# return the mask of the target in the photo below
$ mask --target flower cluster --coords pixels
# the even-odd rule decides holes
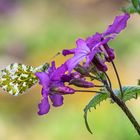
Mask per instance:
[[[112,61],[115,57],[114,51],[113,49],[109,47],[107,43],[112,39],[114,39],[116,35],[120,33],[126,26],[127,21],[129,18],[129,14],[126,13],[126,14],[121,15],[116,17],[112,25],[109,25],[109,26],[106,31],[102,33],[98,33],[98,32],[92,36],[87,38],[86,40],[80,39],[79,38],[76,42],[77,47],[73,49],[69,50],[63,50],[63,52],[62,52],[64,56],[71,54],[74,54],[74,56],[67,61],[66,64],[67,64],[69,73],[75,68],[75,66],[81,62],[86,58],[85,66],[89,66],[92,62],[100,71],[107,71],[107,67],[105,64],[106,60],[108,62]]]
[[[65,64],[61,65],[60,67],[56,69],[55,64],[55,62],[52,62],[52,66],[49,69],[47,73],[45,72],[37,72],[36,75],[39,79],[40,82],[39,82],[42,86],[42,93],[43,99],[42,99],[40,104],[39,105],[39,110],[38,114],[41,115],[45,114],[49,112],[50,106],[48,99],[48,97],[50,98],[53,104],[53,106],[57,107],[62,105],[63,103],[63,96],[61,95],[68,94],[73,94],[74,92],[74,90],[73,89],[68,87],[63,84],[65,83],[61,80],[61,76],[66,72],[67,68]]]
[[[92,81],[95,77],[95,79],[99,79],[91,74],[101,73],[106,72],[108,68],[107,67],[106,62],[111,62],[115,59],[115,54],[113,49],[109,47],[108,42],[113,39],[114,39],[117,34],[118,34],[126,27],[127,21],[130,16],[126,13],[124,14],[116,17],[113,23],[102,33],[98,33],[98,32],[84,40],[84,39],[79,38],[76,42],[76,48],[74,48],[70,50],[63,50],[62,53],[65,57],[66,56],[71,54],[74,55],[58,68],[55,67],[55,61],[54,63],[53,61],[51,66],[47,72],[37,72],[36,75],[38,78],[42,87],[42,95],[43,99],[42,99],[40,104],[39,105],[39,110],[38,114],[41,115],[48,113],[50,106],[48,99],[48,97],[49,97],[53,104],[52,105],[56,107],[62,105],[63,103],[63,95],[69,94],[73,94],[77,91],[70,87],[70,85],[74,85],[78,87],[89,88],[96,86],[91,82],[87,82],[87,76],[91,78]],[[65,85],[67,84],[68,86]]]

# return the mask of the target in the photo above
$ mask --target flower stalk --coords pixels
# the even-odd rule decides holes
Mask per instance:
[[[121,93],[121,99],[123,99],[123,95],[124,97],[123,93],[121,81],[116,67],[114,62],[112,60],[111,62],[113,67],[118,81],[119,86]]]
[[[95,93],[99,93],[103,94],[104,93],[100,91],[90,90],[75,90],[75,92],[83,92],[88,93],[86,92]]]

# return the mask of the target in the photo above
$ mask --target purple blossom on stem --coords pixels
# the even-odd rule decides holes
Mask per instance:
[[[67,50],[63,50],[62,54],[65,56],[70,54],[74,54],[74,56],[68,60],[67,60],[66,64],[68,68],[69,74],[81,61],[82,63],[85,58],[86,60],[86,61],[85,65],[88,66],[92,61],[93,63],[93,64],[97,65],[97,68],[102,71],[106,71],[107,69],[106,65],[105,64],[106,61],[110,62],[111,61],[115,58],[114,50],[113,49],[109,47],[107,43],[112,39],[114,39],[117,34],[119,34],[126,26],[128,18],[129,20],[130,15],[126,13],[125,14],[118,16],[117,15],[114,21],[111,25],[109,25],[106,31],[102,33],[97,33],[90,37],[85,40],[81,39],[78,39],[76,42],[77,47],[75,49]],[[103,52],[105,57],[105,61],[101,61],[98,59],[97,58],[96,54],[100,53]],[[94,61],[92,60],[95,59]]]
[[[67,70],[67,66],[64,64],[63,64],[59,67],[56,70],[55,63],[56,62],[52,62],[52,66],[49,68],[48,72],[36,72],[35,76],[36,74],[37,78],[38,76],[39,82],[42,86],[42,95],[43,99],[42,99],[40,104],[38,105],[39,109],[39,110],[38,114],[40,115],[47,114],[49,112],[50,108],[50,106],[48,98],[49,97],[53,104],[51,104],[55,107],[61,106],[63,103],[63,96],[61,95],[68,94],[73,94],[75,92],[74,89],[71,88],[64,85],[64,83],[61,79],[61,77]]]
[[[68,68],[69,74],[77,65],[78,64],[84,60],[86,57],[86,64],[84,65],[88,65],[91,61],[95,54],[99,51],[98,47],[95,47],[90,49],[87,45],[86,41],[85,41],[82,39],[78,39],[76,42],[77,47],[75,49],[71,49],[75,51],[73,51],[74,56],[67,61],[66,64]],[[63,50],[63,55],[67,55],[71,54],[68,52],[72,50],[67,51],[69,50]],[[66,53],[67,52],[69,53]]]

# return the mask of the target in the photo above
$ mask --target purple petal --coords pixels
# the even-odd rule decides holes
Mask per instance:
[[[97,32],[96,34],[92,36],[87,38],[86,41],[87,44],[90,49],[91,49],[95,46],[100,42],[101,42],[102,38],[102,34],[101,34]]]
[[[44,98],[40,101],[42,102],[38,105],[39,110],[38,114],[41,115],[47,114],[48,113],[50,109],[50,105],[48,101],[48,98]]]
[[[69,82],[72,78],[72,76],[68,75],[62,75],[61,80],[63,82]]]
[[[48,74],[45,72],[36,72],[35,75],[37,76],[39,80],[39,84],[40,84],[44,87],[42,88],[47,88],[49,84],[50,80]]]
[[[109,25],[109,26],[105,32],[102,34],[105,36],[112,34],[118,34],[126,27],[127,21],[130,17],[131,16],[127,13],[124,14],[119,16],[116,16],[116,17],[112,25]]]
[[[62,95],[54,94],[53,95],[49,95],[50,98],[53,104],[52,105],[56,107],[61,106],[63,103],[63,96]]]
[[[76,41],[77,47],[75,50],[75,55],[66,62],[68,69],[69,75],[70,73],[77,65],[78,64],[84,60],[84,57],[85,59],[88,54],[89,56],[90,50],[87,45],[85,41],[81,39],[79,39]]]
[[[82,61],[83,61],[86,56],[86,54],[78,54],[68,60],[66,62],[68,69],[69,75],[71,72],[77,65],[78,64]]]
[[[41,92],[43,97],[48,97],[49,89],[50,88],[42,88],[42,91]]]
[[[69,50],[63,50],[62,53],[64,56],[72,54],[74,54],[75,50],[76,49],[73,49]]]
[[[62,76],[63,75],[64,75],[68,68],[67,67],[66,63],[63,64],[54,71],[51,76],[51,80],[53,80],[58,81],[56,80],[60,81]]]
[[[49,75],[51,78],[52,73],[56,70],[55,61],[52,61],[51,64],[51,66],[48,70]]]
[[[55,61],[52,61],[51,66],[52,70],[55,71],[56,70]]]
[[[77,48],[75,50],[75,54],[77,54],[82,53],[87,55],[90,51],[89,47],[87,45],[86,41],[85,41],[82,39],[78,39],[76,42]]]
[[[107,44],[112,38],[113,40],[115,36],[110,36],[112,37],[108,37],[103,40],[98,44],[97,43],[97,47],[101,46],[102,45]]]
[[[86,58],[86,61],[85,66],[89,66],[89,65],[93,59],[96,53],[99,52],[98,49],[93,50]]]

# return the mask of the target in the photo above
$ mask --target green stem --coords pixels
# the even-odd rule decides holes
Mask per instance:
[[[75,90],[75,92],[91,92],[92,94],[92,92],[96,93],[100,93],[103,94],[103,92],[91,90]]]
[[[121,93],[121,97],[123,100],[123,92],[121,83],[119,75],[117,71],[117,69],[113,61],[111,62],[115,72],[118,82],[120,89]]]
[[[111,90],[112,88],[112,84],[110,79],[107,73],[105,71],[104,73],[109,83]]]
[[[109,87],[107,82],[105,80],[104,82],[106,86],[106,89],[109,91],[111,99],[121,108],[128,118],[133,125],[136,130],[140,136],[140,126],[138,122],[137,122],[135,118],[126,105],[123,101],[124,100],[122,100],[116,96],[111,88]]]
[[[94,85],[94,87],[101,88],[106,87],[103,85]]]
[[[89,75],[91,79],[92,80],[96,80],[100,82],[101,82],[101,80],[94,76],[90,75]]]

